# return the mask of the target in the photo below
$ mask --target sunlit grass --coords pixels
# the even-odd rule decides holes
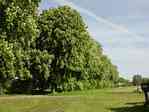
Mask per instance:
[[[63,93],[59,93],[54,96],[6,96],[0,97],[0,112],[148,112],[149,108],[145,107],[143,107],[143,100],[144,102],[143,94],[135,93],[133,92],[135,88],[118,88],[114,89],[106,89],[96,90],[80,91]]]

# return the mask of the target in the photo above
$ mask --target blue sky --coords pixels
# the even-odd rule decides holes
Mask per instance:
[[[41,10],[47,9],[50,7],[56,7],[60,5],[69,5],[79,11],[83,17],[84,20],[88,26],[88,29],[93,38],[102,44],[104,51],[105,54],[107,54],[114,64],[118,66],[119,70],[122,75],[123,76],[127,78],[131,78],[133,75],[138,73],[144,75],[145,77],[149,77],[149,60],[148,62],[149,54],[149,39],[148,41],[149,33],[149,13],[148,15],[149,7],[149,0],[42,0],[40,7]]]

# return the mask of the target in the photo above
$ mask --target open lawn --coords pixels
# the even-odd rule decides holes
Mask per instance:
[[[57,94],[53,96],[5,96],[1,96],[0,99],[0,112],[149,112],[149,107],[144,107],[143,105],[144,99],[143,94],[136,93],[132,92],[135,90],[134,89],[133,87],[129,88],[120,88],[110,89],[92,90],[79,92],[74,92]]]

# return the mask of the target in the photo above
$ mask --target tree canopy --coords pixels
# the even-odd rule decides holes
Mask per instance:
[[[0,24],[1,22],[0,31],[0,58],[1,63],[0,67],[1,79],[6,78],[10,83],[8,84],[16,88],[22,85],[27,84],[24,81],[28,83],[27,86],[21,86],[27,88],[30,92],[34,89],[44,90],[45,89],[49,89],[52,91],[67,91],[89,89],[93,88],[112,87],[116,82],[118,80],[119,74],[116,66],[112,64],[110,60],[107,56],[103,54],[103,50],[101,45],[92,38],[87,29],[87,27],[79,13],[75,10],[67,6],[62,6],[43,11],[39,16],[38,11],[38,5],[41,0],[28,0],[24,1],[16,0],[0,0]]]

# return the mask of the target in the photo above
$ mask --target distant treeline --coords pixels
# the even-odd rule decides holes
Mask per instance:
[[[149,78],[145,77],[141,77],[143,76],[138,74],[136,75],[134,75],[132,81],[133,85],[136,86],[141,85],[141,83],[148,83],[149,85]]]
[[[103,52],[101,45],[93,39],[87,31],[87,27],[79,13],[75,10],[67,6],[63,6],[43,11],[39,11],[38,8],[40,0],[0,0],[0,92],[3,93],[7,92],[28,93],[32,92],[34,90],[38,90],[42,91],[48,88],[51,92],[58,91],[68,91],[89,89],[98,88],[110,87],[114,87],[117,83],[119,79],[119,74],[116,66],[112,64],[110,60]]]

